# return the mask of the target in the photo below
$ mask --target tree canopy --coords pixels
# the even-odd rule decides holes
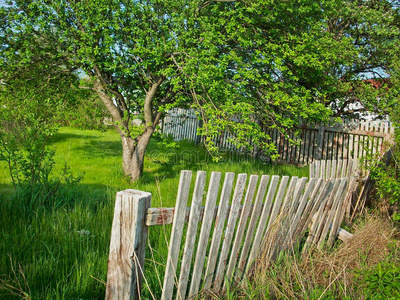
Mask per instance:
[[[88,86],[101,100],[113,119],[122,141],[124,172],[134,179],[139,177],[143,169],[144,154],[150,139],[165,111],[174,107],[196,107],[205,122],[202,133],[210,137],[226,129],[234,133],[238,143],[245,144],[249,137],[273,152],[273,145],[268,144],[268,137],[260,125],[277,127],[284,132],[301,122],[325,120],[332,115],[337,116],[350,114],[349,105],[354,102],[362,102],[364,108],[375,109],[384,102],[390,106],[387,96],[396,97],[393,88],[384,80],[378,89],[367,83],[366,78],[393,78],[398,75],[398,54],[399,18],[398,9],[393,1],[276,1],[272,0],[252,1],[207,1],[193,0],[175,1],[75,0],[29,1],[16,0],[1,9],[1,67],[0,74],[8,80],[9,75],[17,73],[21,66],[28,67],[39,57],[45,56],[44,65],[56,64],[66,72],[80,72],[91,78]],[[131,121],[135,118],[143,119],[142,125],[134,126]],[[212,139],[208,139],[208,146],[212,149]]]

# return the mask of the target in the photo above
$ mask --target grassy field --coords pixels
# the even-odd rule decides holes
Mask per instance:
[[[132,183],[122,174],[121,147],[119,136],[112,130],[104,132],[63,128],[51,139],[51,145],[56,151],[55,175],[67,164],[75,176],[84,175],[83,180],[78,184],[61,188],[56,200],[45,207],[32,205],[22,192],[15,193],[4,162],[0,167],[0,298],[5,299],[21,298],[32,299],[104,299],[109,242],[115,195],[117,191],[129,188],[152,192],[152,207],[164,206],[169,207],[174,206],[180,170],[184,169],[208,171],[208,177],[212,171],[258,174],[264,174],[308,176],[308,169],[282,165],[267,165],[239,157],[231,158],[227,155],[220,163],[214,162],[204,149],[187,142],[179,142],[179,149],[167,149],[153,140],[148,148],[143,177],[138,182]],[[164,262],[167,234],[163,227],[150,229],[149,239],[151,247],[147,248],[146,279],[155,298],[160,299],[160,281],[155,270],[162,271]],[[143,294],[144,298],[153,298],[145,285]]]

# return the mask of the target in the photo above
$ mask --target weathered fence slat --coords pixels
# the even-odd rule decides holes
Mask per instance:
[[[321,233],[325,225],[325,219],[324,217],[326,213],[326,210],[330,208],[332,205],[335,196],[339,187],[340,183],[340,179],[332,178],[333,184],[333,188],[329,195],[324,202],[319,208],[316,213],[313,222],[317,224],[316,225],[315,229],[313,232],[313,238],[312,243],[316,245],[320,239]]]
[[[185,214],[191,181],[192,171],[186,171],[181,171],[181,175],[179,184],[177,197],[174,216],[173,222],[173,226],[170,241],[166,269],[162,293],[162,300],[168,300],[172,298],[174,283],[176,280],[176,270],[180,248],[185,218]]]
[[[330,177],[330,175],[332,162],[331,160],[327,160],[326,163],[326,175],[322,178],[329,179]]]
[[[214,213],[218,192],[221,176],[221,172],[212,172],[206,201],[205,210],[198,245],[198,247],[195,259],[194,269],[190,288],[189,297],[191,297],[197,294],[199,287],[204,264],[204,263],[211,226],[214,219]]]
[[[260,185],[254,203],[251,215],[251,217],[246,234],[245,240],[242,248],[240,257],[239,259],[238,268],[242,273],[244,272],[251,244],[258,220],[262,211],[262,207],[263,201],[267,188],[269,180],[270,175],[262,175]]]
[[[300,200],[299,205],[294,216],[292,221],[290,225],[288,234],[286,238],[285,244],[288,244],[288,247],[290,247],[294,244],[292,243],[297,239],[297,235],[301,232],[299,232],[295,234],[296,228],[298,228],[301,218],[308,202],[309,204],[311,201],[307,202],[310,196],[312,191],[315,187],[315,184],[317,180],[316,178],[312,178],[307,185],[306,189]]]
[[[324,243],[329,230],[332,226],[332,222],[338,206],[341,199],[343,199],[344,194],[347,187],[348,178],[343,178],[336,180],[339,181],[339,186],[337,190],[333,195],[332,200],[329,206],[327,205],[325,212],[322,218],[324,225],[321,231],[321,233],[317,245],[320,249]]]
[[[216,218],[216,222],[212,240],[211,242],[205,277],[204,289],[210,289],[214,275],[215,267],[218,255],[219,246],[220,246],[223,229],[227,215],[227,213],[229,206],[229,202],[233,186],[234,173],[226,173],[223,187],[219,204],[218,212]]]
[[[279,182],[279,176],[273,175],[271,181],[265,201],[263,209],[261,214],[259,223],[254,239],[253,243],[247,263],[246,270],[249,270],[251,266],[255,260],[258,254],[263,234],[267,225],[268,218],[270,214],[272,207],[273,203],[273,199]]]
[[[346,159],[345,158],[342,162],[340,175],[339,173],[337,177],[346,177],[346,173],[348,166],[348,160]]]
[[[300,203],[300,198],[301,200],[302,193],[309,178],[303,177],[302,178],[298,180],[294,191],[293,194],[291,206],[289,212],[289,216],[290,222],[292,222],[296,212]]]
[[[236,232],[235,238],[233,243],[227,268],[225,278],[225,283],[223,289],[224,291],[227,284],[231,281],[234,274],[234,270],[236,266],[238,258],[238,254],[241,246],[244,233],[247,225],[248,217],[250,213],[254,195],[257,186],[258,176],[256,175],[251,175],[246,194],[243,207]]]
[[[283,199],[289,179],[289,176],[283,176],[277,193],[269,221],[268,223],[267,230],[271,227],[278,215]]]
[[[335,174],[336,174],[337,165],[337,161],[335,158],[333,161],[332,159],[330,174],[330,178],[336,178]]]
[[[275,231],[275,242],[270,244],[269,259],[274,259],[277,255],[279,251],[283,250],[285,243],[287,232],[289,229],[291,219],[290,212],[295,202],[297,202],[299,197],[300,197],[304,188],[305,182],[303,179],[298,179],[298,176],[293,176],[289,184],[282,206],[280,210],[280,216],[277,218],[273,227]]]
[[[341,174],[343,166],[343,161],[344,160],[340,159],[338,160],[337,161],[337,167],[334,175],[333,176],[333,177],[338,178],[342,177],[341,176]]]
[[[313,201],[313,205],[311,209],[307,219],[304,225],[303,230],[304,230],[306,225],[307,227],[316,212],[318,213],[320,207],[325,205],[328,196],[332,190],[333,189],[333,185],[332,180],[327,180],[324,185],[322,189],[322,192],[314,196],[318,196],[316,200],[317,201]],[[312,223],[309,234],[304,245],[303,250],[303,254],[305,253],[309,246],[312,241],[313,241],[318,224],[317,222],[312,222]],[[318,215],[314,218],[318,220]]]
[[[303,213],[303,216],[301,217],[297,227],[295,230],[294,236],[298,236],[300,234],[305,231],[311,221],[312,217],[315,212],[316,202],[318,197],[323,190],[326,183],[324,179],[320,178],[318,178],[315,183],[313,191],[312,191]]]
[[[228,221],[227,225],[225,229],[225,234],[223,240],[222,249],[221,251],[214,282],[214,291],[219,292],[223,281],[227,259],[229,253],[232,240],[235,228],[241,200],[244,192],[247,174],[239,174],[238,177],[232,202]]]
[[[334,217],[329,235],[328,241],[327,243],[328,247],[332,247],[334,242],[334,240],[339,231],[340,227],[341,222],[342,223],[344,216],[346,212],[347,201],[351,201],[352,187],[351,185],[353,180],[355,181],[354,178],[350,178],[350,181],[348,191],[343,201],[343,202],[338,204],[338,208],[334,216]]]
[[[200,213],[200,209],[202,202],[204,188],[205,184],[206,176],[206,172],[202,171],[198,171],[192,201],[188,227],[187,231],[186,238],[182,260],[178,287],[177,294],[177,299],[185,299],[188,280],[193,252],[194,245],[197,231],[197,227],[199,219]]]
[[[284,222],[283,221],[282,230],[283,238],[284,240],[282,244],[284,246],[281,248],[285,248],[288,243],[288,238],[290,234],[291,236],[291,227],[293,223],[296,213],[296,211],[298,211],[305,186],[308,179],[308,178],[304,177],[296,181],[297,182],[293,192],[292,200],[290,206],[290,208]],[[285,211],[282,212],[285,213]]]

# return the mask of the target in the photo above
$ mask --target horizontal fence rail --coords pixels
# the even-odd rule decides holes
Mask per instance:
[[[295,131],[290,131],[285,135],[278,130],[265,127],[263,129],[271,138],[270,142],[275,144],[279,155],[279,161],[300,164],[307,164],[315,160],[333,160],[356,159],[366,155],[367,149],[370,149],[372,154],[378,153],[383,154],[385,142],[390,141],[394,132],[394,128],[391,122],[383,121],[345,120],[339,124],[329,124],[326,126],[310,126],[304,125],[297,129],[298,135],[295,135]],[[201,137],[197,135],[197,129],[202,127],[202,122],[198,118],[193,110],[177,109],[171,111],[167,114],[162,122],[162,132],[167,135],[171,135],[176,140],[189,140],[197,143],[201,143]],[[230,151],[241,154],[247,154],[244,148],[239,148],[231,142],[233,136],[228,132],[224,132],[214,138],[214,142],[222,150]],[[256,147],[249,155],[262,157],[262,153]],[[294,140],[296,144],[291,144],[289,140]]]
[[[111,242],[119,246],[111,245],[107,287],[107,299],[115,299],[111,295],[122,295],[119,291],[121,283],[131,282],[130,288],[125,288],[134,299],[139,296],[143,270],[144,252],[141,247],[147,244],[147,227],[152,226],[172,224],[168,253],[162,291],[162,299],[186,299],[210,292],[217,293],[224,292],[230,284],[243,280],[255,267],[260,256],[264,264],[274,260],[281,251],[298,247],[298,242],[306,237],[305,243],[302,247],[305,254],[312,244],[319,247],[331,246],[338,233],[346,206],[346,193],[350,178],[303,178],[284,176],[254,175],[213,172],[207,184],[206,172],[198,171],[193,187],[191,171],[182,171],[179,184],[175,208],[150,208],[148,194],[130,190],[118,193],[114,218]],[[115,275],[116,263],[122,264],[116,268],[124,273],[128,278],[123,279]],[[119,243],[133,241],[133,245],[125,247]],[[124,227],[131,233],[125,238]],[[132,227],[125,225],[134,220]],[[188,208],[189,198],[192,202]]]

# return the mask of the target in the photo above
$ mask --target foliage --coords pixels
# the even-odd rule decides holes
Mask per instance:
[[[45,57],[37,57],[36,61],[26,67],[18,67],[12,72],[4,73],[5,84],[1,87],[0,94],[0,160],[7,163],[9,174],[14,185],[19,192],[23,191],[24,197],[28,206],[36,202],[40,204],[47,204],[56,197],[60,184],[65,182],[72,181],[79,182],[79,178],[72,178],[71,172],[66,167],[57,177],[52,172],[54,165],[54,151],[49,145],[49,139],[58,131],[60,120],[64,113],[77,98],[85,98],[85,92],[76,92],[77,76],[66,71],[63,67],[46,64]],[[46,77],[41,77],[45,69]]]
[[[393,263],[387,262],[385,263],[378,263],[378,265],[373,268],[364,273],[366,299],[400,299],[400,266],[397,266]]]
[[[153,133],[164,112],[170,108],[195,106],[206,123],[201,133],[207,135],[207,146],[213,151],[212,136],[227,129],[234,134],[233,141],[242,146],[249,146],[248,139],[253,138],[273,156],[275,149],[262,129],[264,126],[277,127],[284,133],[301,122],[322,121],[329,117],[331,108],[336,115],[347,114],[350,103],[363,100],[364,108],[375,108],[377,95],[382,102],[387,102],[385,81],[379,90],[363,81],[369,73],[377,77],[393,76],[399,23],[397,7],[390,1],[282,1],[268,0],[248,2],[242,1],[211,1],[189,0],[183,2],[154,0],[145,2],[137,1],[95,0],[89,1],[26,1],[14,0],[12,5],[1,9],[1,59],[10,72],[17,65],[29,63],[36,57],[46,53],[50,61],[70,71],[78,70],[90,78],[91,87],[110,113],[122,139],[124,172],[134,180],[142,173],[144,152]],[[130,122],[139,117],[143,123],[137,128]]]
[[[60,120],[61,126],[71,126],[84,129],[95,129],[103,131],[109,129],[112,121],[108,112],[95,93],[91,92],[91,83],[86,79],[84,78],[79,80],[79,85],[75,92],[80,96],[78,97],[69,98],[67,103],[67,109],[64,110],[62,118]]]
[[[389,152],[382,158],[377,155],[369,154],[369,159],[371,162],[367,165],[371,176],[375,181],[375,187],[379,196],[381,201],[383,201],[382,206],[389,205],[389,214],[394,220],[399,221],[400,219],[400,133],[399,129],[400,119],[400,111],[397,104],[392,111],[392,124],[395,128],[393,139],[390,144],[386,145]]]
[[[400,171],[399,162],[399,147],[397,143],[392,149],[393,153],[393,157],[391,161],[388,166],[377,160],[375,165],[370,166],[371,174],[372,178],[375,179],[375,186],[380,197],[380,198],[391,206],[391,213],[389,210],[389,214],[390,214],[394,220],[400,220],[400,214],[398,208],[400,204],[399,200],[400,198],[400,184],[399,169]]]

